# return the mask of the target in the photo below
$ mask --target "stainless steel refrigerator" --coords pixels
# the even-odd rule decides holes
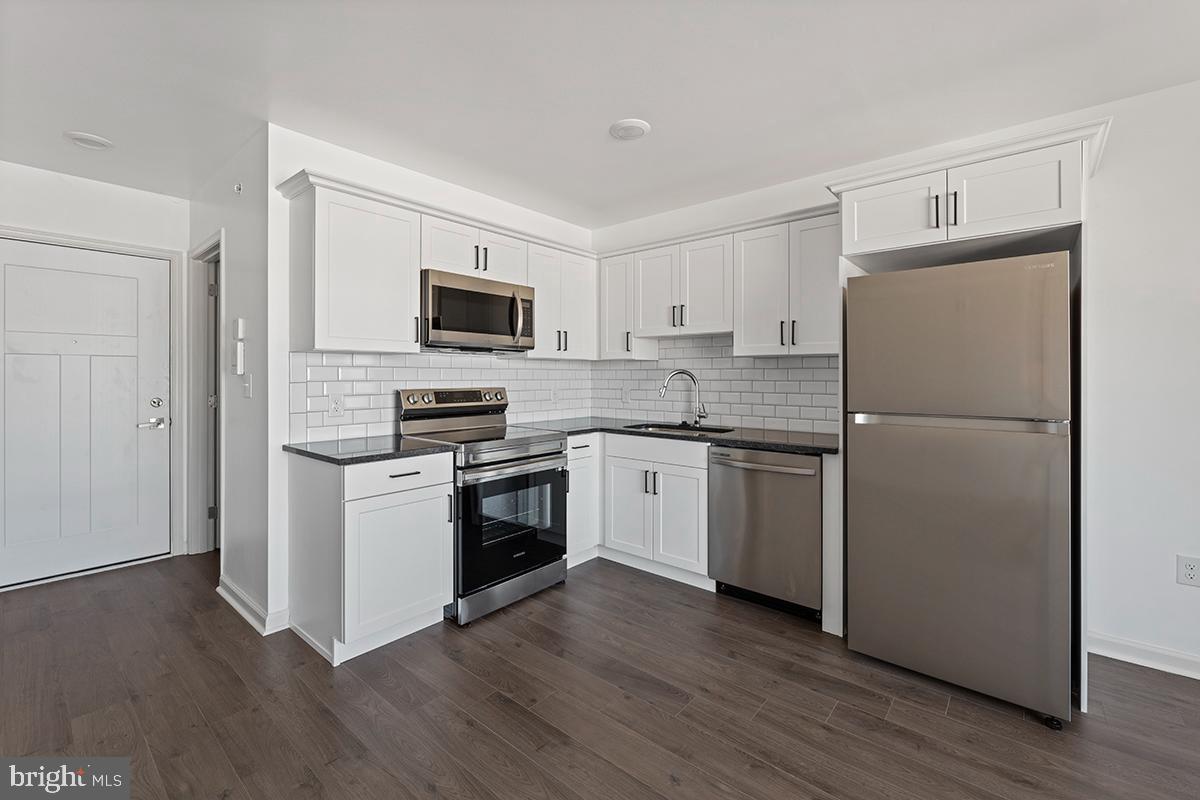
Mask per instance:
[[[1057,253],[871,275],[849,279],[846,300],[846,490],[847,636],[850,649],[1062,719],[1070,719],[1072,691],[1072,370],[1071,277],[1069,253]]]

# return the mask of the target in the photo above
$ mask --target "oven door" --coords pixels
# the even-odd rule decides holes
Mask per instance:
[[[534,288],[437,270],[422,269],[422,344],[429,347],[494,350],[528,350],[534,347],[533,326]]]
[[[566,552],[567,461],[564,454],[521,463],[461,470],[459,477],[459,507],[457,549],[457,583],[459,596],[465,596],[564,557]]]

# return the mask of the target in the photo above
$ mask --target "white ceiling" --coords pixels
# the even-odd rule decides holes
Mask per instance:
[[[1200,78],[1200,3],[1195,0],[791,0],[507,0],[421,2],[276,0],[0,0],[0,159],[185,197],[265,120],[594,228]],[[619,144],[606,134],[611,121],[630,116],[648,119],[655,128],[645,140]],[[96,132],[117,142],[111,152],[88,153],[62,140],[66,128]]]

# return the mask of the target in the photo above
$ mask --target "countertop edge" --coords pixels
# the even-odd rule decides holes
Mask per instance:
[[[301,444],[283,444],[282,449],[286,452],[336,466],[344,466],[381,461],[396,460],[412,457],[443,453],[452,453],[455,449],[449,445],[431,445],[407,452],[386,452],[357,455],[347,455],[343,457],[334,456],[318,453],[305,449]]]
[[[697,436],[659,431],[647,431],[627,428],[623,426],[596,425],[566,431],[568,436],[602,433],[691,442],[753,450],[790,453],[802,455],[837,455],[840,451],[840,447],[782,442],[775,442],[738,438],[720,434],[709,436]],[[553,421],[544,424],[552,424]]]

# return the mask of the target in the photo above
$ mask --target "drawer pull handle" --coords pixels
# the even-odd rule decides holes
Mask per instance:
[[[408,472],[389,475],[389,478],[393,479],[413,476],[421,474],[420,470]]]
[[[582,444],[584,445],[575,445],[570,447],[571,450],[585,449],[590,447],[590,445],[586,444]]]

